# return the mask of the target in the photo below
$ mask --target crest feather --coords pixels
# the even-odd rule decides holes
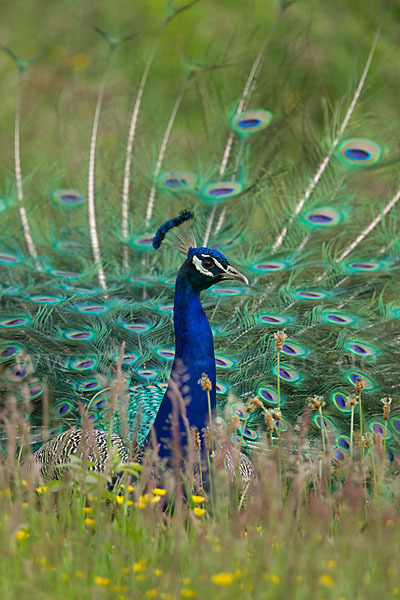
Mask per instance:
[[[182,210],[178,216],[165,222],[157,231],[153,239],[152,245],[154,249],[158,249],[161,245],[168,231],[181,225],[194,217],[194,213],[187,210]],[[186,255],[191,246],[196,245],[193,232],[186,235],[180,235],[175,232],[175,236],[176,245],[169,244],[169,247],[171,247]]]

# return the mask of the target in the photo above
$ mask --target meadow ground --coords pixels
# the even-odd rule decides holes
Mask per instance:
[[[214,495],[207,495],[196,487],[188,469],[176,469],[157,479],[153,478],[157,462],[144,460],[140,473],[133,463],[123,468],[131,474],[130,484],[118,485],[112,492],[106,488],[111,476],[89,473],[78,460],[73,460],[67,480],[44,483],[34,478],[34,471],[11,461],[2,466],[0,500],[0,595],[2,599],[112,599],[121,600],[153,598],[164,600],[195,598],[200,600],[241,598],[246,599],[369,600],[377,597],[394,598],[400,594],[399,567],[399,481],[395,464],[385,462],[380,441],[365,449],[365,459],[361,461],[359,447],[355,445],[352,463],[349,456],[341,465],[332,461],[326,439],[326,453],[303,453],[299,439],[290,451],[283,439],[262,455],[258,464],[259,481],[240,489],[231,481],[217,457],[214,461],[212,476]]]

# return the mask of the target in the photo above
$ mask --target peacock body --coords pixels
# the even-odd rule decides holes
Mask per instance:
[[[310,396],[324,396],[326,408],[312,415],[309,437],[320,439],[321,429],[330,437],[332,457],[341,462],[349,453],[350,396],[356,387],[363,395],[363,423],[375,435],[385,436],[385,447],[393,460],[400,440],[400,415],[393,410],[387,424],[382,416],[380,397],[395,396],[399,387],[398,348],[400,319],[397,222],[400,193],[381,133],[375,141],[376,124],[352,124],[379,38],[374,38],[363,70],[351,96],[336,114],[326,139],[319,145],[310,132],[299,146],[313,143],[313,152],[291,164],[277,152],[288,133],[297,102],[283,108],[262,86],[267,54],[272,34],[269,30],[246,69],[233,77],[243,85],[229,100],[229,118],[216,115],[215,73],[226,68],[225,64],[190,64],[157,145],[145,137],[148,123],[140,124],[143,105],[160,38],[171,22],[193,7],[194,2],[178,9],[170,4],[160,33],[145,62],[129,120],[123,126],[126,145],[119,153],[100,146],[103,109],[108,102],[107,75],[118,47],[133,41],[96,29],[108,43],[109,55],[93,106],[84,170],[88,180],[68,178],[68,167],[60,178],[59,167],[44,181],[34,173],[28,180],[23,170],[24,80],[36,67],[3,47],[19,68],[14,137],[14,169],[1,198],[0,265],[0,363],[1,401],[7,426],[2,437],[5,454],[10,423],[20,432],[17,438],[23,446],[22,428],[29,424],[29,434],[44,476],[52,476],[46,467],[61,451],[63,461],[83,443],[82,421],[90,421],[99,450],[95,468],[101,468],[109,450],[108,439],[124,461],[145,444],[153,424],[161,456],[168,456],[175,422],[185,443],[188,425],[202,433],[215,409],[227,423],[236,423],[232,438],[248,454],[266,449],[266,414],[273,415],[274,426],[280,435],[293,430]],[[201,159],[191,135],[185,152],[185,123],[180,121],[180,107],[189,93],[197,99],[201,143],[210,148]],[[175,248],[186,254],[181,268],[172,249],[154,250],[168,229],[186,220],[188,207],[197,218],[181,227],[189,229],[175,240]],[[274,28],[291,6],[282,2]],[[210,389],[202,389],[201,378],[204,373],[211,382]],[[182,398],[185,408],[174,405],[174,394]],[[152,148],[151,167],[143,167]],[[236,284],[225,284],[223,279],[236,279]],[[67,148],[67,164],[73,149]]]

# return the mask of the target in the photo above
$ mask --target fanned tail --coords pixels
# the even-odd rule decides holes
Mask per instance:
[[[42,183],[39,176],[27,187],[21,168],[21,76],[27,65],[6,49],[20,69],[14,136],[15,201],[0,199],[0,212],[5,225],[0,245],[0,395],[6,422],[11,423],[13,410],[21,420],[19,441],[27,422],[35,450],[48,437],[56,439],[60,434],[73,443],[84,418],[93,424],[96,432],[112,430],[124,443],[126,459],[134,441],[140,446],[146,439],[164,395],[175,350],[171,320],[175,279],[180,263],[174,253],[153,252],[153,238],[162,223],[177,225],[176,215],[187,208],[197,216],[170,246],[184,253],[200,239],[205,247],[223,250],[250,280],[250,286],[222,281],[203,293],[203,304],[213,327],[216,360],[218,413],[230,429],[232,441],[249,454],[264,452],[278,435],[294,432],[311,396],[310,439],[321,438],[321,430],[329,436],[334,457],[349,455],[349,419],[360,420],[360,410],[348,398],[362,395],[364,427],[375,435],[386,435],[386,450],[394,454],[399,447],[400,415],[395,407],[385,426],[379,399],[396,394],[400,383],[398,366],[400,305],[398,299],[399,238],[397,227],[400,194],[391,132],[368,118],[359,123],[355,119],[378,41],[378,28],[357,86],[344,111],[332,109],[329,134],[320,143],[307,127],[294,135],[290,121],[300,111],[298,98],[285,99],[285,81],[262,85],[267,71],[266,58],[276,38],[276,29],[291,8],[288,2],[281,3],[277,17],[244,70],[239,71],[240,60],[191,62],[187,73],[179,75],[169,114],[162,98],[160,115],[146,104],[165,32],[174,18],[197,3],[193,1],[177,9],[171,3],[139,74],[131,109],[112,121],[110,105],[117,101],[118,89],[109,81],[108,59],[91,108],[90,138],[82,137],[82,148],[90,147],[86,165],[66,140],[66,151],[77,154],[83,171],[67,177],[59,166],[60,181]],[[109,58],[119,43],[132,36],[120,36],[95,28],[109,43]],[[226,72],[234,66],[228,112],[223,116]],[[283,144],[292,134],[298,145],[290,160]],[[115,379],[119,379],[122,391],[115,396]],[[244,86],[238,92],[235,83],[243,78]],[[118,196],[116,182],[122,182],[122,194]],[[87,198],[80,190],[87,180]],[[155,237],[158,244],[168,226]]]

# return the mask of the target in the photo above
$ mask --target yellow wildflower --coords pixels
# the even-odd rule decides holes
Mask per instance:
[[[248,569],[245,568],[245,569],[236,568],[234,572],[234,576],[237,578],[244,576],[246,576],[248,573]]]
[[[190,584],[190,578],[188,577],[186,577],[182,579],[182,584],[186,586]]]
[[[22,530],[18,530],[16,534],[16,537],[18,541],[21,541],[29,538],[30,537],[30,533],[26,531]]]
[[[198,495],[192,495],[191,498],[193,502],[193,503],[197,504],[205,502],[207,500],[203,497]]]
[[[83,511],[85,514],[89,514],[89,513],[93,512],[93,507],[83,507]]]
[[[90,518],[85,518],[84,521],[85,525],[89,526],[90,527],[94,527],[95,525],[95,520]]]
[[[151,498],[150,501],[152,504],[156,504],[161,500],[161,496],[155,496]]]
[[[234,575],[231,573],[226,572],[222,572],[222,573],[215,574],[211,577],[212,581],[215,585],[222,586],[226,586],[231,585],[234,581]]]
[[[27,508],[29,507],[29,503],[27,502],[23,502],[22,504],[23,508]]]
[[[329,574],[323,574],[325,575],[321,575],[319,580],[321,584],[329,587],[330,586],[334,585],[334,581],[331,575]]]
[[[142,560],[139,561],[134,563],[133,566],[133,572],[136,573],[134,574],[139,573],[146,569],[146,561],[142,559]]]
[[[23,480],[22,478],[21,483],[24,487],[28,487],[28,483],[24,478]]]
[[[269,581],[276,585],[280,584],[280,580],[279,576],[267,573],[263,572],[265,573],[262,573],[262,576],[264,580]]]
[[[121,495],[117,495],[116,498],[116,502],[120,505],[122,505],[124,502],[124,496]]]
[[[40,486],[36,488],[36,492],[39,494],[41,494],[46,492],[50,489],[49,488],[48,486]]]
[[[160,569],[155,569],[154,572],[154,574],[158,577],[162,576],[163,575],[163,571]]]
[[[327,568],[331,570],[335,569],[336,567],[336,561],[334,560],[329,560],[327,563]]]
[[[393,595],[399,595],[400,591],[398,587],[394,587],[392,591]]]
[[[11,490],[12,489],[8,488],[4,491],[5,496],[10,496],[11,494]],[[45,491],[47,491],[46,489]]]
[[[158,590],[156,588],[152,588],[152,589],[147,590],[145,594],[147,598],[153,598],[157,596],[158,594]]]
[[[193,510],[193,514],[194,512],[195,516],[199,517],[203,516],[206,512],[207,511],[203,508],[197,507],[197,505]]]
[[[122,586],[114,585],[110,587],[113,591],[120,592],[124,592],[128,590],[128,586]]]
[[[89,55],[85,53],[74,53],[69,59],[69,64],[74,71],[78,72],[82,72],[86,70],[89,66],[91,62],[91,59]]]
[[[82,579],[84,575],[84,573],[82,571],[78,570],[75,573],[76,577]]]
[[[182,597],[187,598],[192,598],[196,596],[196,592],[193,590],[189,588],[183,588],[182,587],[181,592]]]
[[[108,586],[110,583],[110,579],[108,578],[98,576],[94,578],[94,583],[99,586],[104,587]]]
[[[150,494],[146,494],[141,496],[140,496],[138,505],[139,509],[143,509],[147,507],[149,499],[150,499]]]
[[[166,490],[161,488],[156,488],[152,490],[154,495],[161,496],[165,496],[166,494]]]

